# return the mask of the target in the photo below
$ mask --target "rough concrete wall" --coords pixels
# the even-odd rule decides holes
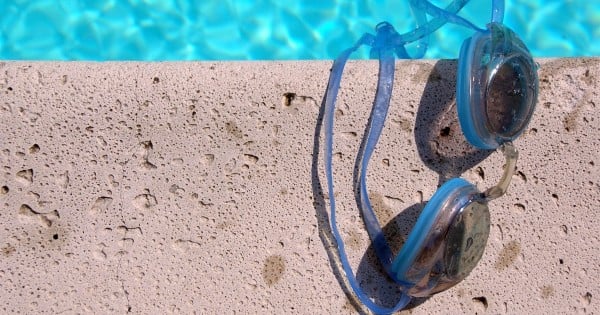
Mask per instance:
[[[211,313],[354,313],[359,310],[348,296],[329,234],[321,188],[322,155],[316,155],[315,130],[331,62],[205,63],[35,63],[9,62],[0,64],[0,304],[1,313]],[[461,284],[430,299],[417,299],[406,313],[423,314],[472,313],[507,314],[598,313],[600,177],[600,126],[599,95],[600,59],[540,60],[540,96],[536,114],[524,135],[515,142],[521,153],[517,172],[507,195],[491,203],[492,227],[487,249],[477,269]],[[456,65],[455,61],[398,61],[392,104],[386,126],[370,167],[369,188],[378,215],[397,251],[423,206],[443,180],[460,174],[483,190],[496,183],[502,173],[502,154],[475,150],[466,144],[459,129],[453,100]],[[396,289],[378,273],[352,192],[352,169],[374,92],[377,70],[375,62],[350,62],[345,73],[336,116],[335,174],[340,225],[353,266],[369,295],[387,304],[397,300]]]

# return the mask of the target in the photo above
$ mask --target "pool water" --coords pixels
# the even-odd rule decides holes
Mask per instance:
[[[202,1],[166,0],[110,0],[98,1],[76,0],[0,0],[0,59],[37,60],[277,60],[304,59],[333,59],[344,49],[350,46],[365,32],[371,32],[378,22],[385,20],[393,24],[398,32],[403,33],[414,29],[414,23],[407,1],[393,0],[374,1],[326,0],[283,1],[279,0],[206,0]],[[600,56],[600,0],[506,0],[505,23],[521,36],[535,57],[584,56]],[[462,41],[473,33],[469,30],[453,25],[446,25],[431,36],[430,47],[425,58],[456,58]],[[459,14],[483,28],[490,16],[491,0],[471,0]],[[353,58],[368,58],[368,49],[363,49]],[[443,6],[450,1],[432,1]]]

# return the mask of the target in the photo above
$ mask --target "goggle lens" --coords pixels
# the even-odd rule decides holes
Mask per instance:
[[[537,79],[531,76],[535,75],[528,65],[528,61],[521,56],[508,59],[506,62],[501,63],[488,83],[485,101],[485,112],[490,133],[495,134],[497,138],[510,140],[521,133],[526,126],[533,112],[535,101],[535,91],[530,83]]]

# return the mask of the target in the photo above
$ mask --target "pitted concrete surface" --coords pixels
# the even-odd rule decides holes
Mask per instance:
[[[339,268],[325,213],[322,155],[315,134],[331,62],[155,63],[0,63],[0,313],[101,313],[252,313],[349,314],[363,311],[350,295]],[[487,247],[480,263],[463,283],[428,299],[416,299],[403,314],[599,314],[600,194],[600,59],[540,60],[540,98],[535,115],[524,135],[515,142],[520,152],[518,171],[506,196],[490,203],[492,227]],[[454,101],[455,61],[398,61],[392,103],[384,132],[370,166],[369,187],[374,206],[396,252],[421,211],[438,186],[449,178],[461,175],[484,190],[500,179],[504,161],[500,152],[480,152],[466,144],[458,126]],[[370,297],[388,306],[398,299],[398,290],[379,273],[352,192],[352,170],[373,98],[377,74],[377,62],[349,62],[338,101],[334,159],[339,222],[355,272]]]

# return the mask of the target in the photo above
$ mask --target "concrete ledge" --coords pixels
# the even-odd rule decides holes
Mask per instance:
[[[360,311],[346,292],[329,235],[318,174],[322,175],[321,156],[314,155],[316,124],[331,62],[157,63],[36,63],[8,62],[0,64],[0,167],[0,309],[2,313],[235,313],[305,313],[342,314]],[[599,279],[600,139],[600,59],[540,60],[540,96],[536,114],[526,133],[515,143],[520,151],[519,170],[507,195],[491,203],[492,230],[483,260],[467,279],[455,287],[428,299],[416,300],[406,313],[421,314],[566,314],[599,312]],[[462,138],[453,104],[456,65],[455,61],[398,61],[391,113],[371,165],[369,184],[378,214],[397,249],[424,205],[442,181],[460,174],[483,190],[499,179],[503,162],[501,154],[472,150]],[[372,101],[377,73],[376,62],[360,61],[347,65],[337,110],[335,167],[340,223],[354,267],[368,294],[386,304],[396,300],[396,290],[377,271],[351,189],[353,163]]]

